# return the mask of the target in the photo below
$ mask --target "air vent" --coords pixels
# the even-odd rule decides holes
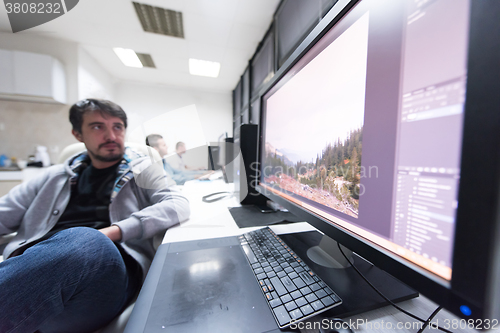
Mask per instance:
[[[182,19],[182,13],[175,11],[149,5],[133,2],[133,4],[144,31],[166,35],[175,37],[184,38],[183,24]]]
[[[151,56],[151,55],[148,54],[136,53],[143,66],[146,67],[156,68],[156,67]]]

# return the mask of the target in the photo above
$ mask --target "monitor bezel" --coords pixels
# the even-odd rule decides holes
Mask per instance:
[[[494,267],[495,255],[499,250],[495,248],[495,240],[500,239],[500,232],[497,221],[499,196],[500,166],[500,141],[496,138],[500,132],[500,105],[500,94],[494,94],[500,90],[500,66],[497,61],[500,57],[500,29],[497,23],[500,12],[500,3],[471,0],[468,58],[468,73],[461,165],[461,179],[459,189],[459,205],[457,211],[453,261],[453,273],[451,281],[447,282],[422,269],[402,262],[386,251],[381,250],[334,225],[269,191],[258,183],[256,187],[257,191],[283,206],[321,231],[333,238],[379,267],[416,289],[435,302],[459,316],[466,319],[492,319],[493,314],[490,310],[497,301],[488,295],[494,290],[495,281],[494,270],[489,271],[487,267]],[[340,0],[304,40],[287,60],[268,84],[262,89],[259,134],[259,144],[258,163],[262,161],[265,108],[265,96],[316,43],[347,13],[361,0]],[[483,170],[492,177],[487,179],[478,172],[477,155],[492,157],[484,160]],[[464,315],[459,308],[465,304],[473,311],[470,316]],[[483,222],[479,226],[466,222],[478,219]],[[480,217],[475,213],[480,206],[481,212]],[[484,64],[496,64],[496,66],[488,66]]]

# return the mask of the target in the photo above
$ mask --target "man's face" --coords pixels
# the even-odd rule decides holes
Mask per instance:
[[[100,165],[103,167],[110,166],[122,158],[124,153],[124,143],[126,130],[123,121],[119,118],[104,114],[97,111],[84,113],[81,133],[72,130],[73,135],[80,141],[84,143],[90,156],[94,166]]]
[[[185,145],[179,145],[179,147],[177,149],[177,153],[180,155],[184,154],[186,151]]]
[[[155,148],[159,153],[162,158],[168,154],[168,147],[164,139],[162,138],[161,138],[157,140],[157,145]]]

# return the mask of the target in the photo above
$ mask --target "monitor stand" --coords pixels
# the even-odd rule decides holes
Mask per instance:
[[[338,294],[343,300],[342,304],[324,313],[323,316],[343,318],[379,308],[389,304],[368,285],[347,262],[338,249],[337,242],[315,231],[279,235],[298,256]],[[376,267],[343,246],[344,252],[354,264],[377,289],[395,303],[418,297],[419,293],[384,271]]]

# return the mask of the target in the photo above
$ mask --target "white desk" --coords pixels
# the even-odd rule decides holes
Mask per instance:
[[[221,180],[216,181],[195,181],[187,182],[181,189],[184,195],[189,199],[191,206],[191,216],[189,220],[167,230],[162,243],[168,243],[240,235],[244,233],[261,227],[239,229],[234,221],[227,207],[236,207],[240,206],[235,196],[230,195],[226,198],[212,203],[206,203],[202,201],[202,197],[211,193],[224,191],[233,192],[233,184],[226,184]],[[357,323],[361,320],[364,324],[353,327],[356,332],[404,332],[413,333],[418,331],[420,327],[417,321],[407,316],[391,306],[386,307],[343,319]],[[426,319],[437,308],[436,304],[423,296],[414,299],[399,303],[400,307],[420,317]],[[272,230],[278,234],[316,230],[305,222],[285,225],[270,226]],[[444,328],[447,320],[450,324],[460,323],[459,318],[442,309],[432,322],[438,321]],[[464,328],[450,329],[454,332],[478,332],[473,329]],[[305,326],[301,333],[317,333],[318,329],[307,329]],[[427,328],[424,332],[441,332],[436,329]],[[321,320],[318,318],[314,318],[311,322]]]

